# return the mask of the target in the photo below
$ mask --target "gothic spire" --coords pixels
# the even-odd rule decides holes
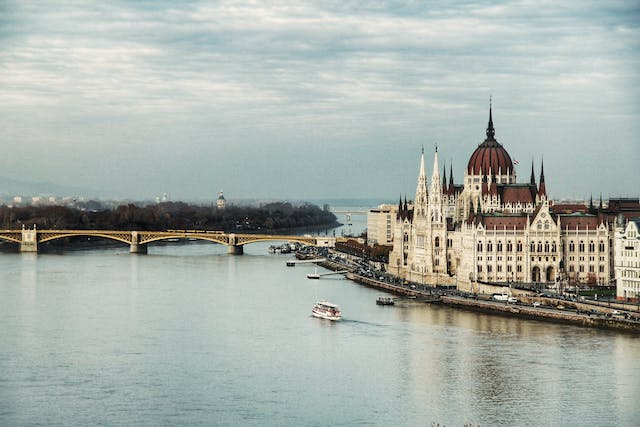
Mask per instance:
[[[536,184],[535,180],[534,167],[534,163],[532,158],[531,171],[530,184],[535,186]]]
[[[444,162],[443,167],[443,173],[442,184],[443,192],[447,192],[445,191],[447,188],[447,181],[446,166],[446,162]]]
[[[495,132],[492,119],[492,101],[490,96],[490,112],[488,126],[486,131],[487,139],[490,140],[494,140]]]
[[[541,169],[540,182],[538,192],[541,196],[545,196],[546,198],[546,188],[544,174],[544,163],[542,159],[541,165]]]
[[[422,148],[420,159],[419,176],[418,175],[417,185],[414,202],[414,211],[417,216],[424,216],[426,213],[426,206],[428,202],[427,198],[428,196],[427,182],[427,178],[425,173],[424,156],[424,148]]]
[[[453,176],[452,163],[451,161],[450,167],[449,186],[449,190],[450,194],[454,194],[454,185]]]

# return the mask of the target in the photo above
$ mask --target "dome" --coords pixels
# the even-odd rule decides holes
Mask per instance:
[[[470,157],[467,169],[467,173],[471,175],[499,175],[509,175],[513,173],[513,164],[510,156],[501,144],[496,141],[494,137],[495,133],[493,126],[491,108],[488,127],[486,133],[487,137],[484,142],[479,145]]]

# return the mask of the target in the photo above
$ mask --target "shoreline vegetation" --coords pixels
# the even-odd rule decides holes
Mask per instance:
[[[239,206],[228,206],[224,208],[218,208],[214,206],[198,206],[180,202],[164,202],[158,204],[142,206],[132,204],[120,205],[113,209],[94,209],[90,210],[61,206],[36,206],[14,207],[0,206],[0,219],[3,229],[31,228],[35,225],[39,229],[121,230],[134,230],[147,231],[179,229],[208,230],[212,231],[277,233],[286,230],[308,228],[328,228],[340,225],[336,217],[327,207],[323,209],[310,203],[293,204],[285,202],[277,202],[265,204],[259,207]]]

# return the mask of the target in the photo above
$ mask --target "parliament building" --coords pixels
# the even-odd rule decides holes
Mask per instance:
[[[427,179],[423,149],[421,155],[414,201],[401,200],[393,209],[378,209],[381,238],[394,246],[389,255],[388,272],[418,283],[456,285],[461,289],[474,291],[478,284],[503,285],[517,283],[523,285],[554,287],[611,284],[614,277],[614,239],[616,227],[633,217],[640,217],[639,199],[610,199],[605,206],[601,198],[597,207],[593,202],[581,204],[555,203],[548,198],[543,162],[537,177],[532,163],[530,179],[518,183],[512,158],[502,144],[497,141],[490,108],[486,137],[470,156],[461,185],[454,183],[452,167],[447,180],[446,169],[440,174],[437,147],[434,154],[431,180]],[[391,231],[382,236],[385,223]]]

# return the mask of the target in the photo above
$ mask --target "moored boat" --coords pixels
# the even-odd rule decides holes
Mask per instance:
[[[385,296],[381,296],[377,298],[376,303],[378,305],[394,305],[395,303],[394,299],[391,297]]]
[[[334,321],[341,319],[341,311],[338,305],[325,301],[318,301],[314,306],[312,310],[312,315],[315,317],[321,318]]]

